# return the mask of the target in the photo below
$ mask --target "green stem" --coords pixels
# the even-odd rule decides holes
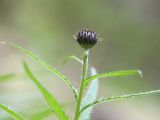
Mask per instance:
[[[76,110],[74,120],[79,120],[81,106],[82,96],[83,98],[84,85],[84,81],[86,78],[87,77],[88,63],[89,50],[87,49],[86,51],[86,48],[83,54],[83,65],[82,72],[82,76],[81,80],[79,93],[77,101]]]

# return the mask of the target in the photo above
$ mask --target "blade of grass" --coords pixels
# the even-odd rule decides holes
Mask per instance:
[[[38,110],[37,112],[33,113],[33,114],[30,118],[30,120],[43,120],[47,117],[54,114],[52,110],[47,108],[43,108],[42,110]],[[63,105],[61,106],[65,108],[65,107],[73,105],[73,103],[72,101],[69,105],[68,102],[66,105],[66,103]]]
[[[122,77],[126,76],[140,74],[138,75],[142,76],[142,72],[139,70],[123,70],[119,71],[115,71],[107,73],[97,74],[88,78],[85,80],[86,84],[92,80],[96,79],[97,78],[111,77]]]
[[[57,76],[67,84],[72,90],[74,94],[75,98],[77,98],[77,90],[76,89],[72,84],[64,75],[54,68],[52,67],[44,61],[42,60],[37,56],[31,52],[21,47],[14,43],[10,42],[8,42],[8,44],[16,48],[22,52],[26,55],[28,56],[41,65],[46,69],[48,70]]]
[[[10,80],[15,77],[15,74],[11,74],[13,73],[10,74],[0,75],[0,81],[3,81]]]
[[[47,117],[53,113],[53,111],[49,109],[44,109],[46,110],[42,110],[38,112],[31,116],[30,120],[43,120]]]
[[[141,96],[154,94],[159,93],[160,93],[160,90],[155,90],[153,91],[143,92],[132,94],[127,95],[117,96],[106,98],[98,100],[92,103],[85,106],[81,111],[82,112],[89,107],[99,104],[104,103],[115,100],[126,99],[133,97]]]
[[[64,61],[63,60],[63,64],[64,64],[69,61],[71,60],[75,60],[81,63],[82,65],[83,63],[84,62],[77,57],[73,55],[71,56],[66,57]]]
[[[0,109],[4,110],[5,111],[9,114],[15,119],[18,120],[26,120],[24,118],[14,111],[5,105],[1,104],[0,105]]]
[[[23,62],[23,66],[25,71],[29,78],[33,81],[40,91],[51,108],[55,113],[59,119],[60,120],[68,120],[68,117],[65,113],[60,105],[49,91],[44,87],[43,86],[34,76],[30,70],[26,62]]]
[[[97,97],[99,84],[98,79],[97,79],[93,81],[91,81],[91,82],[85,96],[82,101],[81,109],[87,105],[95,101],[96,97]],[[89,120],[90,118],[90,116],[92,112],[92,107],[90,107],[84,111],[83,112],[82,114],[81,112],[80,119],[81,120]],[[91,75],[93,75],[97,74],[96,69],[95,68],[91,68]]]

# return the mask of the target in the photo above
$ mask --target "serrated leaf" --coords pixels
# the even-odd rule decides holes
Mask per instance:
[[[18,49],[26,55],[28,56],[41,65],[46,69],[48,70],[57,76],[67,84],[72,90],[74,94],[75,98],[77,98],[77,90],[76,89],[72,84],[64,75],[54,68],[52,67],[44,61],[42,60],[37,56],[31,52],[26,49],[23,48],[14,43],[8,42],[8,44]]]
[[[25,62],[23,62],[23,66],[26,73],[32,81],[33,81],[40,91],[51,108],[55,113],[59,119],[60,120],[68,120],[68,117],[65,113],[60,105],[49,91],[35,78],[30,70],[28,66]]]
[[[126,76],[140,74],[138,75],[142,76],[142,72],[139,70],[123,70],[119,71],[115,71],[107,73],[97,74],[88,78],[85,80],[86,84],[90,81],[95,79],[98,78],[111,77],[122,77]]]
[[[87,105],[95,101],[96,98],[98,93],[99,82],[97,78],[96,80],[92,81],[91,82],[85,96],[82,101],[81,109]],[[92,111],[92,107],[90,107],[84,111],[83,112],[82,114],[81,112],[80,119],[81,120],[89,120],[90,118],[91,113]],[[91,68],[91,75],[93,75],[97,74],[96,69],[95,68]]]
[[[132,94],[127,95],[117,96],[106,98],[95,101],[92,103],[85,106],[81,111],[82,112],[90,107],[94,107],[92,106],[99,104],[104,103],[115,100],[126,99],[133,97],[141,96],[145,95],[149,95],[153,94],[160,93],[160,90],[155,90],[153,91],[143,92]]]
[[[5,111],[13,117],[14,119],[19,120],[25,120],[25,119],[13,110],[6,106],[7,105],[0,104],[0,109],[4,110]]]
[[[63,60],[63,64],[64,64],[69,61],[71,60],[75,60],[81,63],[82,65],[83,63],[84,62],[77,57],[73,55],[71,56],[66,57],[64,61]]]

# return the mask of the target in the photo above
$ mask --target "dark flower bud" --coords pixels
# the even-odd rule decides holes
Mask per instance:
[[[86,29],[84,30],[83,30],[79,32],[75,35],[75,38],[77,41],[81,46],[82,47],[85,49],[89,49],[94,46],[97,42],[97,37],[96,32],[95,32],[91,30]]]

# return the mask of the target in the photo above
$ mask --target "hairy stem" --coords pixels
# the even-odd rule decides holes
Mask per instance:
[[[82,76],[81,80],[79,93],[77,101],[76,109],[75,113],[75,117],[74,120],[79,120],[81,106],[82,96],[83,98],[84,85],[84,81],[86,78],[87,77],[88,63],[89,50],[86,50],[85,48],[83,55],[83,63],[82,72]]]

